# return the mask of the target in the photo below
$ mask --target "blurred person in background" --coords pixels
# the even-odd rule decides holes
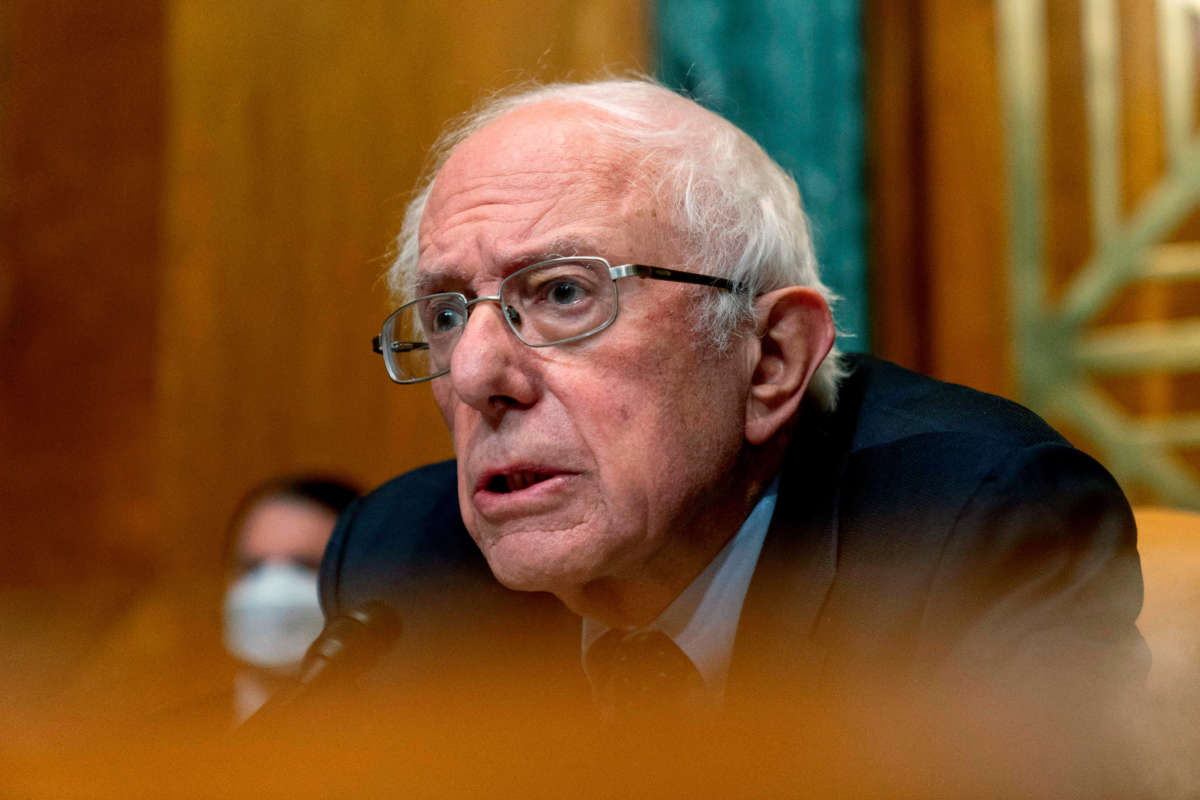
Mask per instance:
[[[342,480],[317,476],[275,478],[254,488],[241,500],[229,526],[226,586],[223,607],[223,637],[226,649],[240,664],[234,680],[234,718],[238,724],[253,714],[273,692],[292,677],[312,640],[321,632],[323,621],[317,593],[317,569],[338,516],[359,494],[359,489]]]

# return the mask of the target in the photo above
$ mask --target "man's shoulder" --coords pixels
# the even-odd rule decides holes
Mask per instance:
[[[1005,652],[1041,653],[1046,646],[1084,659],[1092,640],[1108,641],[1116,667],[1144,671],[1144,646],[1134,627],[1141,590],[1132,517],[1121,489],[1103,466],[1074,447],[1033,412],[1002,398],[924,377],[876,359],[855,356],[832,424],[796,447],[790,493],[781,490],[775,540],[763,547],[795,574],[822,556],[828,591],[821,595],[816,637],[829,649],[830,674],[852,676],[854,663],[929,675],[952,661],[964,669],[986,670],[1001,663]],[[825,444],[825,468],[806,468],[804,456],[812,444]],[[1092,666],[1107,670],[1110,661],[1100,652]],[[824,515],[814,516],[812,506],[826,496]]]
[[[909,526],[916,538],[937,541],[936,531],[948,533],[952,524],[962,523],[968,502],[976,505],[1002,492],[995,500],[1010,512],[1019,506],[1045,504],[1047,487],[1100,493],[1124,503],[1122,492],[1104,467],[1076,448],[1035,413],[1012,401],[963,386],[935,380],[872,357],[853,355],[837,414],[841,453],[845,456],[839,483],[842,516],[851,517],[855,511],[889,519],[894,532]]]
[[[853,434],[851,449],[856,451],[918,438],[978,438],[999,449],[1047,444],[1066,444],[1066,440],[1034,412],[1010,400],[960,385],[937,380],[870,356],[854,354],[846,357],[849,372],[839,396],[839,414],[853,417]]]
[[[384,483],[351,506],[343,517],[343,521],[352,523],[360,544],[373,544],[384,550],[401,550],[410,558],[434,558],[457,553],[467,534],[462,525],[457,498],[456,462],[452,460],[424,466],[398,476]]]
[[[1119,486],[1101,464],[1072,445],[1032,411],[1000,397],[921,376],[890,363],[864,356],[852,356],[838,409],[823,438],[827,468],[816,472],[801,463],[809,442],[802,441],[793,462],[793,493],[813,500],[803,486],[819,480],[836,531],[843,577],[854,572],[855,565],[893,564],[889,575],[900,580],[930,581],[934,569],[945,567],[947,547],[982,553],[1006,531],[1035,548],[1086,548],[1111,534],[1118,550],[1129,543],[1132,530],[1127,504]],[[782,498],[780,506],[799,516],[794,504]],[[921,595],[914,583],[911,595]]]
[[[419,467],[390,479],[364,497],[364,505],[373,508],[391,508],[398,504],[409,505],[414,512],[434,512],[447,501],[453,501],[457,511],[457,462],[453,459]]]
[[[452,573],[480,574],[487,571],[486,563],[463,526],[457,500],[455,461],[427,465],[394,478],[353,503],[341,516],[324,554],[321,571],[321,598],[327,611],[349,608],[366,599],[390,597]]]

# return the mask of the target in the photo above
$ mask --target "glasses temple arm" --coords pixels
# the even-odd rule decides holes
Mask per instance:
[[[709,286],[739,293],[749,293],[750,289],[744,284],[736,283],[725,278],[699,274],[685,271],[638,264],[628,264],[609,268],[612,279],[634,276],[644,278]]]
[[[406,342],[393,340],[390,345],[391,352],[410,352],[418,350],[426,350],[430,347],[428,343],[422,342]],[[380,336],[377,335],[372,338],[372,351],[379,354],[383,354],[382,341]]]

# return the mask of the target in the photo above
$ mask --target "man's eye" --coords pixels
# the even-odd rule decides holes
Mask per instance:
[[[550,302],[561,305],[567,305],[578,302],[586,298],[586,291],[576,283],[571,281],[560,280],[550,285],[547,295]]]
[[[463,314],[458,309],[450,308],[441,308],[434,311],[431,317],[430,331],[437,333],[451,331],[460,326],[463,321]]]

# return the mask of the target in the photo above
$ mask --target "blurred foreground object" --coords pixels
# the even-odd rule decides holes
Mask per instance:
[[[1196,723],[1200,715],[1200,514],[1174,509],[1137,506],[1134,511],[1138,526],[1140,554],[1145,583],[1145,598],[1138,624],[1151,649],[1154,658],[1148,682],[1148,709],[1131,721],[1138,732],[1146,763],[1154,766],[1161,797],[1192,797],[1200,783],[1200,731]]]
[[[1194,691],[1200,688],[1200,514],[1176,509],[1137,507],[1134,511],[1139,533],[1139,548],[1145,584],[1145,598],[1138,624],[1152,650],[1154,660],[1149,679],[1151,689],[1164,687],[1180,679],[1190,679]]]

